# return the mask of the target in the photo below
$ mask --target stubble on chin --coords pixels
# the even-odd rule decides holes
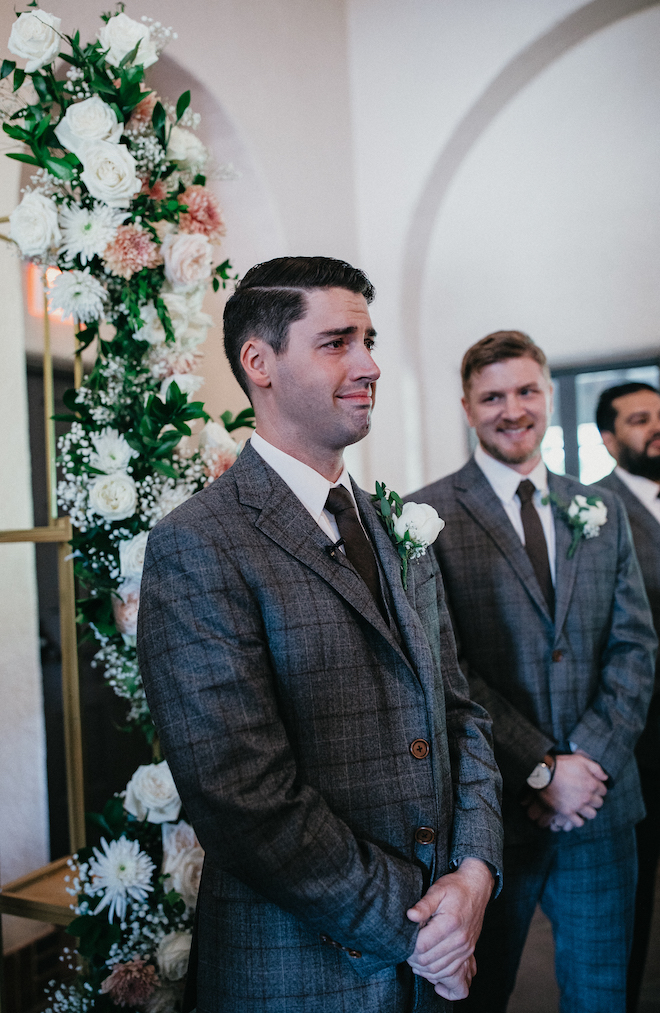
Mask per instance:
[[[484,450],[495,459],[504,464],[509,465],[519,465],[525,463],[535,456],[539,452],[540,443],[530,451],[520,451],[517,453],[506,453],[497,445],[480,437],[480,442]]]

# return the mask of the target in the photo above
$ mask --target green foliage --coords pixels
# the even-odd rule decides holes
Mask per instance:
[[[411,544],[408,530],[402,537],[397,533],[394,526],[394,519],[401,515],[403,506],[400,496],[393,490],[389,491],[384,484],[376,482],[376,493],[371,495],[371,499],[375,506],[392,541],[396,548],[401,560],[402,578],[404,589],[407,589],[407,575]]]

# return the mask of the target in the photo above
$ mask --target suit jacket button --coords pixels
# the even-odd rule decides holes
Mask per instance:
[[[361,958],[362,956],[361,952],[353,949],[348,949],[347,952],[350,957],[355,958]]]
[[[413,757],[420,759],[427,757],[430,751],[429,743],[424,738],[416,738],[410,745],[410,751]]]
[[[552,653],[552,662],[561,662],[563,659],[563,653],[560,649],[555,649]]]
[[[426,845],[434,842],[435,838],[435,832],[432,828],[426,827],[419,827],[415,832],[414,836],[417,843]]]
[[[332,941],[330,937],[325,934],[320,934],[320,938],[323,943],[328,944],[332,943]]]

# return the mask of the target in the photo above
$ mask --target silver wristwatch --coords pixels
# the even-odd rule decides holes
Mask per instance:
[[[538,763],[526,780],[528,785],[535,790],[541,790],[547,787],[551,782],[554,775],[555,767],[555,760],[549,763],[544,760]]]

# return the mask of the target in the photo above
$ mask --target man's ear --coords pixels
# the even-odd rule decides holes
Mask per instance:
[[[271,346],[260,338],[251,338],[242,345],[240,356],[240,363],[250,383],[261,388],[271,387],[271,382],[268,364],[268,350],[272,351]]]
[[[461,403],[466,415],[467,421],[469,426],[474,427],[474,423],[471,416],[470,408],[468,399],[464,395],[461,399]]]
[[[619,452],[618,442],[615,436],[612,432],[604,430],[601,433],[602,440],[606,448],[612,457],[618,462],[618,450]]]

